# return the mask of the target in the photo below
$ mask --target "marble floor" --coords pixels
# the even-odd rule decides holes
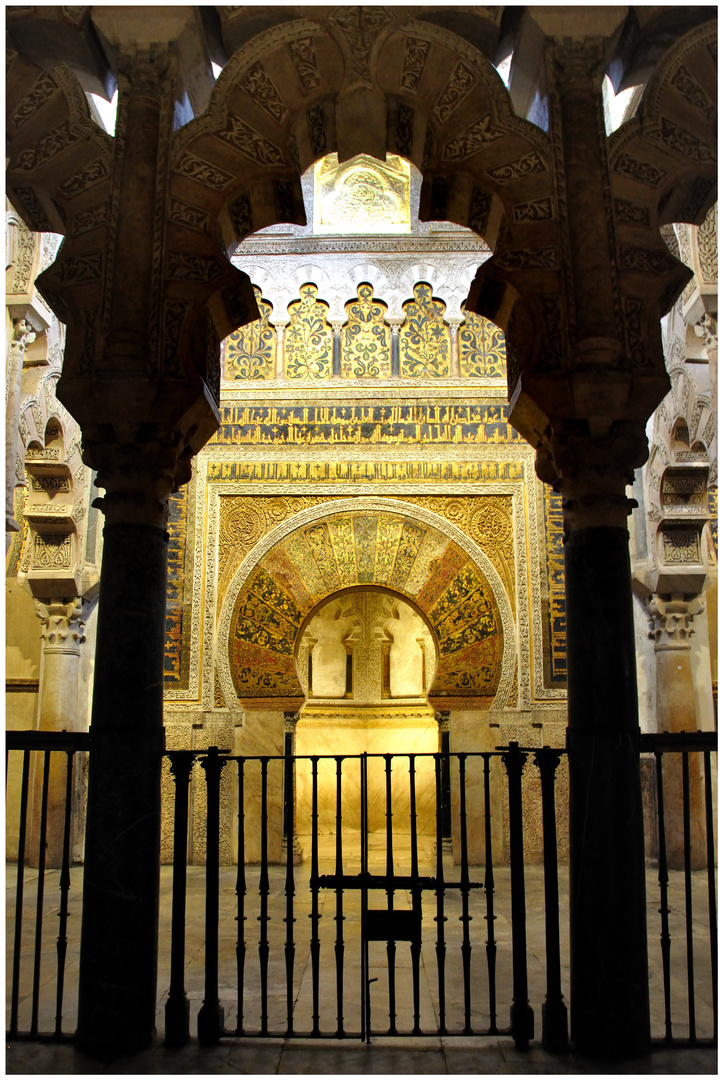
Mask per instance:
[[[445,903],[446,964],[445,970],[447,1036],[437,1036],[440,1007],[436,941],[436,900],[433,892],[424,893],[420,974],[420,1023],[424,1036],[401,1038],[413,1025],[413,987],[409,944],[399,942],[395,964],[397,1037],[381,1034],[389,1028],[389,989],[386,944],[370,942],[371,1014],[374,1036],[367,1046],[358,1040],[286,1039],[286,925],[285,868],[270,867],[269,915],[268,1027],[273,1039],[224,1038],[218,1048],[201,1048],[195,1038],[181,1050],[167,1050],[161,1043],[169,978],[171,867],[162,868],[157,1027],[160,1039],[150,1050],[101,1067],[65,1043],[10,1041],[5,1070],[13,1074],[124,1073],[410,1073],[709,1073],[717,1072],[717,1053],[711,1049],[655,1050],[649,1057],[607,1065],[572,1054],[552,1055],[540,1049],[541,1005],[545,998],[543,868],[526,866],[526,890],[529,998],[535,1015],[535,1038],[528,1052],[516,1051],[510,1036],[462,1036],[465,1000],[462,958],[462,906],[459,890],[448,888]],[[295,868],[294,925],[294,1029],[301,1034],[312,1030],[312,968],[309,949],[311,902],[307,861]],[[219,993],[228,1032],[237,1026],[237,868],[221,869],[219,935]],[[261,1003],[259,866],[246,866],[245,936],[246,946],[242,1002],[244,1032],[259,1031]],[[696,1027],[699,1039],[712,1035],[712,996],[707,921],[707,880],[703,872],[693,874],[693,945]],[[204,994],[204,867],[188,868],[186,988],[191,1004],[191,1035]],[[483,889],[470,891],[471,1021],[473,1031],[484,1033],[490,1026],[490,997],[486,950],[488,926]],[[344,971],[343,1024],[350,1036],[361,1030],[360,892],[349,890],[344,893]],[[496,1016],[498,1029],[507,1027],[512,993],[509,868],[495,868]],[[337,1029],[336,896],[330,888],[319,894],[321,972],[319,998],[320,1029],[327,1034]],[[687,1038],[689,1018],[686,967],[683,875],[671,873],[669,898],[673,964],[672,1011],[674,1037]],[[46,873],[38,1014],[40,1032],[53,1031],[55,1015],[55,976],[59,873]],[[32,1002],[37,872],[26,867],[18,1013],[19,1031],[29,1030]],[[664,1017],[657,876],[653,869],[647,876],[652,1035],[662,1037]],[[82,867],[73,868],[62,1030],[72,1033],[76,1020]],[[560,872],[563,995],[567,1000],[569,983],[565,866]],[[9,988],[12,967],[16,866],[7,867],[8,925],[6,940]],[[358,873],[358,835],[344,836],[344,873]],[[369,854],[371,872],[384,872],[383,836],[371,835]],[[434,874],[432,839],[420,838],[420,874]],[[395,850],[395,873],[409,873],[409,852],[400,838]],[[333,850],[327,842],[321,849],[320,873],[333,872]],[[395,898],[395,909],[411,906],[410,897],[401,889]],[[370,895],[370,907],[384,908],[387,897],[381,892]],[[459,870],[446,861],[446,880],[459,882]],[[483,868],[470,868],[472,882],[483,881]]]

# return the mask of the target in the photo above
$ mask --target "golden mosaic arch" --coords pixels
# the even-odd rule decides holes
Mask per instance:
[[[278,541],[263,556],[245,580],[234,603],[229,629],[228,654],[234,689],[241,703],[279,700],[302,703],[304,697],[296,670],[295,644],[307,619],[320,603],[342,590],[362,586],[380,586],[414,602],[431,628],[440,662],[428,698],[442,707],[451,700],[479,706],[492,700],[499,684],[503,652],[502,621],[494,593],[478,564],[458,543],[429,523],[400,511],[349,509],[304,524]]]

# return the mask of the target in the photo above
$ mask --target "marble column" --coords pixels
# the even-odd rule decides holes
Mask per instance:
[[[567,432],[556,447],[557,489],[562,493],[565,530],[565,587],[567,628],[570,863],[571,1037],[578,1049],[601,1055],[642,1052],[649,1042],[649,1025],[643,816],[637,740],[638,726],[635,641],[627,516],[634,504],[625,495],[626,483],[631,483],[634,465],[644,456],[644,434],[634,456],[635,438],[589,438]]]
[[[91,445],[86,445],[86,457],[98,471],[98,486],[107,488],[105,497],[98,501],[105,513],[104,541],[100,583],[91,729],[92,745],[89,766],[77,1044],[98,1057],[128,1052],[148,1045],[154,1035],[155,1021],[160,843],[161,759],[164,746],[163,717],[163,658],[166,605],[168,497],[172,488],[173,446],[128,447]]]
[[[459,378],[461,374],[460,366],[459,347],[459,330],[462,322],[450,322],[449,326],[451,338],[450,367],[450,377],[455,378]]]
[[[72,598],[68,600],[49,600],[44,603],[36,601],[36,612],[41,621],[42,654],[38,722],[38,730],[55,732],[83,730],[83,717],[78,716],[78,684],[80,648],[85,639],[81,599]],[[53,753],[51,759],[48,793],[48,812],[45,855],[45,868],[60,868],[62,863],[67,767],[67,760],[65,754]],[[35,774],[31,838],[29,846],[30,865],[38,865],[43,780],[41,758],[39,754]]]
[[[659,732],[693,732],[697,730],[694,683],[691,662],[691,636],[694,632],[694,617],[705,610],[700,597],[691,599],[675,594],[667,596],[653,596],[647,608],[650,619],[649,637],[653,640],[656,664],[656,713]],[[667,862],[670,869],[684,869],[683,782],[682,756],[667,753],[663,758],[663,789]],[[693,870],[706,867],[706,846],[701,764],[697,753],[689,756],[691,863]]]
[[[391,378],[400,378],[401,374],[400,345],[400,330],[404,320],[404,316],[393,317],[387,316],[387,322],[390,326],[391,334]]]
[[[285,339],[286,324],[275,324],[276,340],[275,367],[275,380],[280,381],[285,380],[285,365],[284,361],[285,357],[284,347]]]
[[[300,865],[303,860],[303,851],[297,833],[296,796],[296,771],[295,764],[291,764],[291,782],[289,786],[285,773],[284,780],[284,805],[283,822],[282,863],[286,865],[287,857],[287,846],[289,841],[288,816],[289,810],[286,799],[290,798],[291,806],[291,832],[293,848],[293,865]],[[286,711],[284,715],[284,754],[293,761],[296,755],[296,730],[301,713]]]
[[[328,319],[333,331],[332,370],[332,377],[339,380],[342,376],[342,336],[343,322],[339,320]]]
[[[450,711],[435,711],[435,719],[438,725],[439,740],[438,747],[441,758],[440,764],[441,780],[441,805],[436,809],[441,817],[441,829],[443,853],[451,855],[453,851],[452,830],[451,775],[450,764]]]
[[[6,553],[11,542],[11,533],[19,531],[20,527],[14,518],[14,492],[18,482],[17,473],[18,454],[20,447],[18,432],[21,398],[21,383],[25,348],[35,340],[36,335],[25,319],[15,319],[10,343],[7,374],[6,427],[6,463],[5,472],[6,494]]]

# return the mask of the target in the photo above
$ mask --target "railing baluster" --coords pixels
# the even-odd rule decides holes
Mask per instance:
[[[688,1004],[689,1022],[689,1039],[695,1042],[696,1036],[695,997],[694,976],[692,909],[691,845],[690,798],[689,763],[688,752],[684,751],[682,755],[684,834],[684,863],[685,897],[686,945],[687,953]]]
[[[360,812],[361,834],[361,926],[362,944],[361,967],[361,1039],[369,1043],[371,1039],[371,1009],[367,931],[368,889],[368,806],[367,802],[368,780],[368,759],[366,751],[360,758]]]
[[[219,757],[218,747],[211,746],[201,764],[206,776],[207,805],[206,810],[206,910],[205,933],[205,983],[204,1000],[198,1016],[198,1039],[203,1046],[217,1044],[223,1031],[224,1012],[219,1000],[218,983],[219,859],[220,821],[220,775],[226,762]]]
[[[238,802],[239,806],[238,823],[238,860],[236,885],[237,905],[237,944],[236,949],[237,971],[237,1021],[235,1035],[243,1035],[244,1001],[244,980],[246,951],[245,934],[245,897],[246,893],[245,854],[244,758],[238,757]]]
[[[61,871],[59,885],[60,889],[59,930],[56,946],[58,962],[56,997],[55,1037],[62,1036],[62,1011],[64,991],[65,969],[67,950],[67,923],[69,914],[70,866],[70,845],[73,771],[75,750],[66,750],[67,758],[66,787],[64,810],[64,827]]]
[[[708,899],[712,989],[714,1038],[717,1043],[718,1025],[717,960],[717,927],[715,873],[715,855],[713,821],[713,808],[710,751],[705,751],[704,756],[705,801],[706,821]]]
[[[311,938],[310,947],[312,970],[312,1036],[320,1035],[319,996],[320,961],[319,916],[319,892],[318,809],[318,756],[312,756],[312,806],[311,823],[312,827],[311,848],[311,878],[310,882],[311,892]]]
[[[344,948],[343,925],[344,920],[343,907],[343,889],[341,883],[343,872],[342,827],[342,772],[343,756],[336,756],[336,868],[335,872],[338,880],[336,890],[336,912],[335,916],[336,928],[335,956],[336,962],[337,992],[337,1037],[344,1037],[343,1016],[343,990]]]
[[[554,1052],[566,1052],[568,1045],[567,1010],[563,1001],[561,983],[558,874],[557,865],[557,838],[555,808],[555,776],[562,751],[544,748],[535,753],[534,760],[540,771],[542,795],[542,815],[544,858],[545,923],[547,984],[545,1001],[542,1006],[542,1044],[545,1049]]]
[[[665,825],[664,793],[662,751],[655,750],[657,798],[658,835],[658,877],[661,906],[659,910],[661,917],[661,933],[660,937],[662,958],[665,1020],[665,1042],[672,1042],[671,993],[671,974],[670,965],[671,939],[669,930],[668,881],[667,855]]]
[[[489,1034],[497,1034],[496,1005],[496,953],[497,949],[494,933],[494,923],[496,919],[494,912],[494,880],[491,833],[490,765],[491,754],[482,754],[484,767],[485,845],[485,872],[484,887],[486,903],[486,913],[484,917],[487,924],[486,954],[488,970],[490,1021]]]
[[[510,846],[510,873],[513,963],[513,1000],[511,1008],[511,1024],[513,1038],[517,1049],[527,1049],[530,1040],[533,1036],[534,1014],[529,1004],[528,993],[526,942],[526,923],[522,799],[522,773],[527,755],[519,750],[518,744],[513,741],[502,756],[508,775]]]
[[[416,797],[415,755],[410,753],[409,758],[410,801],[410,828],[412,895],[412,908],[415,919],[415,930],[418,926],[418,936],[414,937],[410,944],[412,967],[413,989],[413,1010],[414,1016],[413,1035],[421,1035],[420,1020],[420,972],[422,904],[421,889],[415,885],[419,878]]]
[[[184,981],[185,961],[185,942],[188,821],[189,782],[195,754],[189,751],[173,751],[168,753],[175,790],[172,897],[171,968],[169,994],[165,1009],[165,1045],[172,1046],[184,1045],[190,1037],[190,1002],[186,994]]]
[[[284,798],[286,849],[286,878],[285,882],[286,912],[284,921],[286,925],[285,960],[286,972],[287,1020],[286,1036],[290,1038],[293,1034],[293,1022],[294,992],[293,981],[295,949],[293,925],[295,921],[294,914],[294,899],[295,889],[293,863],[294,853],[294,834],[293,757],[287,748],[284,763]]]
[[[394,909],[394,888],[389,884],[394,875],[392,804],[392,754],[385,754],[386,834],[387,910],[391,913]],[[391,1036],[396,1034],[396,996],[395,979],[396,943],[393,938],[388,938],[386,948],[387,952],[389,1017],[390,1021],[388,1032]],[[390,917],[390,928],[392,920]]]
[[[11,999],[10,1035],[16,1035],[18,1030],[19,987],[23,908],[25,852],[27,821],[30,759],[30,751],[26,749],[23,753],[23,767],[21,787],[20,815],[18,841],[18,858],[15,913],[15,927]]]
[[[268,931],[268,907],[269,885],[268,860],[268,838],[267,834],[268,816],[268,757],[261,757],[261,863],[259,884],[260,902],[260,914],[258,918],[260,925],[259,952],[261,992],[261,1034],[265,1036],[268,1032],[268,962],[269,954]]]
[[[444,900],[445,890],[443,856],[443,825],[442,810],[443,804],[441,762],[442,755],[437,752],[434,756],[435,770],[436,815],[436,912],[435,921],[437,925],[436,956],[437,960],[439,1007],[439,1024],[438,1035],[446,1034],[446,1008],[445,963],[446,958]]]
[[[38,859],[38,882],[36,896],[36,919],[34,953],[33,987],[32,996],[31,1035],[37,1035],[38,1029],[39,999],[42,944],[42,933],[45,875],[46,849],[50,763],[50,751],[46,749],[44,755],[42,791],[41,802],[41,818]]]
[[[470,881],[469,876],[466,795],[466,754],[461,752],[457,756],[459,763],[460,815],[460,876],[462,907],[462,914],[459,920],[462,922],[463,938],[461,949],[463,966],[464,1013],[464,1034],[471,1034],[471,983],[470,974],[471,948],[469,926],[471,919],[469,908]]]

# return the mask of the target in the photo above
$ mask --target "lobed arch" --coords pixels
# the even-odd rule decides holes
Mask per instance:
[[[453,525],[430,511],[398,500],[371,498],[340,499],[305,510],[279,525],[252,549],[234,575],[222,602],[216,634],[215,664],[227,706],[297,708],[305,701],[295,668],[294,645],[302,625],[317,607],[343,589],[377,585],[386,586],[419,609],[432,634],[438,658],[436,678],[427,695],[436,708],[505,706],[515,675],[516,633],[510,602],[499,576],[485,553]],[[324,552],[318,561],[309,555],[308,533]]]
[[[493,246],[504,219],[514,228],[512,206],[519,201],[519,186],[507,172],[521,161],[519,180],[530,175],[523,158],[535,154],[532,187],[553,194],[547,134],[514,114],[507,89],[487,57],[462,37],[433,23],[376,8],[358,9],[358,26],[342,25],[338,9],[311,9],[312,17],[292,19],[264,30],[235,48],[218,79],[207,110],[174,135],[172,184],[179,199],[198,189],[203,173],[213,180],[214,190],[204,193],[205,205],[219,224],[228,252],[250,232],[284,221],[306,224],[299,175],[323,155],[337,151],[341,162],[361,152],[383,159],[387,152],[403,156],[423,172],[421,220],[441,217],[475,229]]]

